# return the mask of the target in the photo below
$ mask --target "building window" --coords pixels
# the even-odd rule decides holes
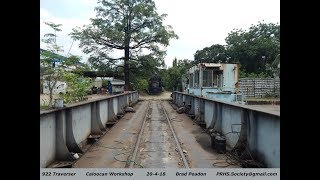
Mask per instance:
[[[194,82],[194,87],[199,87],[199,71],[195,71],[194,74],[194,79],[195,77]]]
[[[194,84],[193,79],[193,74],[190,74],[189,78],[190,84],[189,82],[189,87],[194,87],[193,82]]]
[[[214,74],[213,77],[213,81],[215,89],[216,88],[221,88],[223,85],[223,74]]]
[[[203,87],[213,87],[213,83],[212,85],[213,79],[213,71],[211,70],[204,70],[203,73]]]

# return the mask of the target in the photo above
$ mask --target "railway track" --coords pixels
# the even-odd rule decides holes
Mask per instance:
[[[169,119],[167,113],[160,100],[149,100],[145,115],[141,127],[134,149],[127,167],[132,168],[137,168],[141,167],[148,168],[163,168],[167,167],[180,168],[189,168],[189,164],[177,137]]]

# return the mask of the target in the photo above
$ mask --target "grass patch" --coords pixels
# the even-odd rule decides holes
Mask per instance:
[[[47,110],[51,108],[49,105],[49,102],[45,101],[47,100],[42,99],[41,101],[43,102],[40,102],[40,110]]]
[[[40,105],[40,110],[47,110],[51,108],[47,105]]]

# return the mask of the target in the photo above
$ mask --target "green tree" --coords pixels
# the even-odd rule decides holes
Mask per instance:
[[[230,32],[226,39],[227,47],[226,45],[227,53],[230,57],[232,62],[241,63],[241,70],[246,73],[254,73],[258,74],[263,72],[271,76],[271,71],[268,70],[267,66],[271,64],[276,57],[280,52],[280,25],[272,23],[267,24],[260,22],[256,25],[252,25],[247,32],[241,29],[236,29]]]
[[[60,24],[56,24],[49,22],[45,22],[45,24],[49,26],[53,31],[53,33],[49,33],[45,34],[43,39],[42,40],[47,46],[47,50],[45,51],[40,51],[40,77],[44,80],[45,84],[48,88],[49,92],[49,107],[53,106],[52,105],[53,97],[53,90],[59,80],[61,80],[63,76],[63,70],[60,66],[56,66],[56,61],[62,57],[57,54],[62,51],[62,50],[61,46],[58,46],[56,40],[57,36],[57,32],[61,31],[60,26],[62,25]]]
[[[133,60],[130,63],[130,74],[132,75],[129,80],[133,82],[136,89],[141,90],[146,89],[145,85],[141,80],[145,80],[144,82],[148,82],[149,78],[156,74],[159,74],[159,68],[164,65],[164,61],[162,58],[158,57],[154,57],[150,55],[146,55],[144,56],[140,56],[137,61]]]
[[[66,58],[65,58],[61,66],[65,69],[63,76],[63,81],[67,83],[67,93],[61,95],[65,103],[71,103],[76,102],[83,101],[87,99],[87,97],[86,97],[92,86],[92,83],[90,78],[84,78],[83,76],[83,72],[86,71],[90,70],[90,67],[86,64],[80,63],[81,57],[73,55],[70,56]]]
[[[178,60],[176,63],[176,57],[175,60],[173,62],[173,66],[165,71],[161,71],[160,75],[163,77],[163,81],[167,90],[172,90],[174,91],[179,90],[177,91],[182,90],[182,78],[193,65],[193,61],[185,59],[183,60]]]
[[[147,79],[139,78],[135,81],[135,85],[137,86],[135,86],[138,91],[143,91],[147,89],[148,85],[148,80]]]
[[[65,81],[67,84],[67,94],[63,94],[61,95],[64,99],[66,103],[84,100],[87,92],[88,87],[88,79],[85,79],[79,82],[78,80],[83,71],[90,70],[90,67],[86,64],[80,63],[80,56],[71,55],[68,57],[64,57],[58,54],[63,52],[62,47],[57,45],[57,32],[61,31],[61,24],[56,24],[49,22],[44,23],[49,26],[53,29],[54,33],[49,33],[45,34],[42,40],[47,46],[47,50],[40,50],[40,74],[49,90],[49,107],[51,107],[53,103],[53,90],[56,86],[58,81]]]
[[[194,55],[194,59],[196,64],[205,62],[214,63],[222,62],[223,63],[227,61],[228,57],[226,50],[224,46],[219,44],[215,44],[209,47],[206,47],[201,50],[197,50],[195,54]]]
[[[97,11],[96,18],[91,18],[91,24],[81,28],[73,29],[72,36],[75,40],[80,40],[80,47],[83,48],[83,52],[88,54],[90,53],[89,61],[93,63],[97,62],[113,66],[118,65],[119,60],[124,60],[125,89],[128,90],[129,84],[129,60],[136,59],[141,54],[143,50],[148,50],[152,56],[163,56],[164,54],[159,45],[165,46],[169,45],[169,40],[172,38],[178,38],[170,26],[163,26],[163,20],[168,15],[164,14],[160,15],[156,12],[155,4],[153,0],[99,0],[99,6],[94,9]],[[114,50],[120,50],[124,51],[124,56],[115,58],[109,54]]]
[[[82,78],[77,74],[69,72],[65,72],[64,75],[64,80],[67,84],[67,93],[61,95],[61,96],[66,103],[70,103],[82,101],[88,99],[86,98],[88,91],[89,91],[92,84],[90,78]]]
[[[280,76],[280,54],[278,54],[275,59],[270,66],[271,66],[271,69],[275,76],[281,77]]]
[[[150,56],[151,55],[147,55],[143,56],[140,56],[138,61],[134,61],[130,62],[130,74],[134,75],[132,76],[132,80],[133,79],[137,77],[144,77],[146,78],[151,76],[156,73],[159,73],[159,67],[163,65],[164,63],[163,59]]]
[[[177,59],[176,57],[173,61],[172,67],[176,67],[177,65]]]

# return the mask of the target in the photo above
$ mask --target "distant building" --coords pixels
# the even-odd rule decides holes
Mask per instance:
[[[66,93],[67,84],[64,82],[57,81],[56,85],[53,88],[52,94],[55,94]],[[48,81],[44,80],[43,83],[43,94],[50,94],[49,88]]]
[[[42,53],[45,52],[50,53],[56,56],[58,58],[52,59],[52,66],[53,68],[58,67],[62,67],[67,71],[71,71],[76,69],[78,65],[83,65],[83,63],[79,62],[75,65],[66,67],[67,66],[62,66],[62,62],[67,58],[65,57],[40,48],[40,53]],[[61,82],[59,80],[53,88],[53,92],[51,93],[55,94],[66,93],[67,85],[65,82]],[[45,76],[41,76],[40,74],[40,82],[42,82],[42,93],[45,94],[49,94],[49,86],[48,81],[45,80]],[[40,55],[40,59],[41,58],[41,54]]]
[[[113,80],[109,80],[108,83],[108,91],[110,94],[114,94],[123,93],[124,91],[125,81],[117,79],[111,79]]]

